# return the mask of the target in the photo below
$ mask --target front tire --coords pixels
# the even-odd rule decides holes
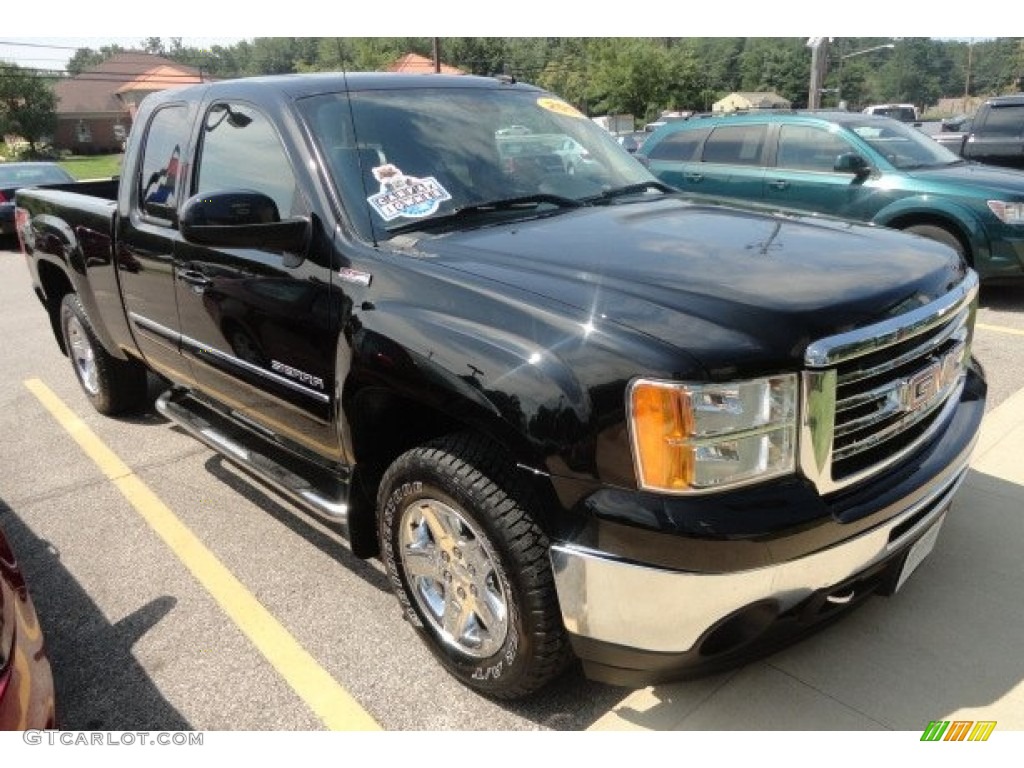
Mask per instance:
[[[955,234],[942,226],[926,224],[908,226],[904,231],[910,233],[918,235],[947,245],[955,250],[961,258],[971,265],[971,260],[966,248],[960,238]]]
[[[563,670],[572,657],[562,624],[548,557],[548,540],[531,515],[538,509],[533,495],[510,463],[502,462],[494,447],[475,437],[460,434],[403,453],[385,473],[379,495],[379,529],[382,557],[393,588],[408,619],[445,668],[461,682],[495,699],[521,698],[545,686]]]
[[[146,369],[136,361],[118,359],[109,354],[96,337],[93,327],[77,294],[69,293],[63,297],[60,307],[60,326],[64,337],[66,349],[76,375],[83,390],[97,411],[106,415],[114,415],[140,409],[145,401],[147,390]]]

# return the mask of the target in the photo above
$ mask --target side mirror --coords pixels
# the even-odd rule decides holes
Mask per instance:
[[[867,175],[870,171],[870,167],[868,163],[861,155],[854,153],[845,153],[839,155],[836,159],[833,170],[839,173],[850,173],[857,177]]]
[[[179,228],[184,239],[193,244],[216,247],[243,248],[260,248],[304,254],[309,243],[311,230],[310,220],[302,216],[281,221],[275,202],[265,194],[248,190],[226,190],[195,195],[183,205],[179,219]]]

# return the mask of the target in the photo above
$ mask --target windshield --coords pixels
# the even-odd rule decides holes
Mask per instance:
[[[878,118],[872,119],[867,117],[862,121],[852,120],[843,122],[844,126],[856,134],[896,168],[905,170],[934,167],[939,167],[962,162],[961,158],[922,132],[892,119]]]
[[[540,90],[496,88],[432,88],[388,89],[317,96],[302,100],[300,107],[314,133],[345,206],[362,234],[381,238],[421,223],[481,221],[568,210],[575,204],[619,188],[655,180],[648,171],[616,142],[613,136],[564,101]],[[513,199],[518,205],[488,205]]]
[[[18,164],[5,167],[0,164],[0,185],[7,186],[11,185],[21,187],[42,184],[65,183],[74,180],[70,175],[57,166],[40,164],[24,165]]]

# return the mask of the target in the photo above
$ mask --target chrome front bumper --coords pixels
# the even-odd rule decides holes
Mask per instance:
[[[551,559],[564,625],[573,635],[628,648],[659,653],[686,653],[717,625],[744,608],[763,601],[772,601],[780,615],[817,592],[838,586],[912,544],[944,514],[967,471],[966,461],[938,489],[880,525],[831,547],[797,559],[762,568],[728,573],[679,572],[635,564],[599,551],[570,544],[552,545]]]

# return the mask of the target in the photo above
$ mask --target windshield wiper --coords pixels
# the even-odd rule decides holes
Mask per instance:
[[[602,191],[600,194],[592,197],[585,198],[586,201],[597,204],[606,202],[616,198],[639,194],[649,190],[660,191],[666,194],[674,194],[679,191],[659,181],[650,180],[635,183]]]
[[[465,205],[447,213],[387,228],[388,234],[399,234],[404,232],[422,230],[450,224],[461,219],[503,211],[515,210],[534,211],[538,206],[546,204],[562,209],[583,208],[587,203],[575,199],[553,194],[538,193],[534,194],[487,201]]]

